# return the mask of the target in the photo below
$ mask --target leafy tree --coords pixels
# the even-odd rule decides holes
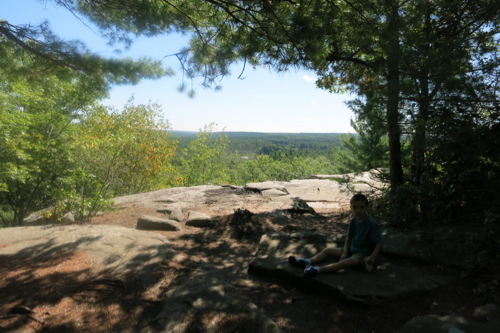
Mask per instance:
[[[295,179],[304,179],[316,174],[332,174],[334,169],[330,161],[325,157],[312,158],[308,157],[306,158],[299,156],[288,156],[284,154],[280,156],[275,155],[275,158],[265,155],[260,155],[255,159],[244,162],[239,165],[237,171],[237,178],[242,185],[250,182],[275,181],[289,181]]]
[[[49,72],[44,74],[43,78],[18,79],[13,81],[0,69],[0,76],[4,80],[0,88],[0,153],[2,157],[0,161],[0,206],[7,207],[14,212],[14,224],[20,224],[27,213],[55,204],[60,198],[60,190],[64,184],[64,180],[68,175],[74,164],[71,156],[70,143],[67,130],[71,125],[74,113],[87,103],[95,91],[86,91],[79,80],[60,80]]]
[[[66,193],[64,189],[75,165],[71,152],[71,139],[66,131],[71,127],[75,114],[85,106],[106,96],[111,84],[126,84],[135,83],[144,78],[157,78],[172,74],[172,71],[161,67],[161,62],[148,59],[136,61],[129,59],[108,59],[92,54],[81,42],[75,41],[66,42],[61,40],[52,33],[47,23],[36,26],[25,25],[15,26],[0,19],[0,131],[0,209],[6,208],[14,212],[14,224],[21,224],[26,213],[57,203]]]
[[[500,111],[498,107],[498,72],[488,76],[482,83],[464,81],[472,88],[466,93],[458,94],[449,93],[444,100],[434,102],[433,111],[435,115],[427,125],[427,129],[430,134],[427,139],[427,149],[424,156],[425,168],[422,172],[420,183],[420,201],[425,208],[427,215],[441,220],[455,220],[457,216],[466,217],[480,217],[493,207],[497,207],[500,202],[500,183],[498,176],[500,172],[499,153],[499,129]],[[486,86],[483,82],[490,82]]]
[[[157,104],[135,105],[129,102],[121,112],[107,107],[97,105],[87,109],[81,116],[79,122],[73,126],[73,149],[78,167],[74,170],[71,190],[74,202],[78,208],[78,215],[85,216],[98,210],[112,195],[124,195],[168,187],[176,184],[175,172],[170,163],[176,148],[176,143],[168,132],[169,126],[168,122],[162,120],[160,115],[161,109]]]
[[[181,178],[183,186],[190,186],[208,184],[221,184],[231,182],[230,161],[236,156],[235,154],[227,155],[226,152],[229,141],[223,129],[213,141],[212,137],[212,133],[217,124],[212,123],[199,130],[196,140],[190,143],[189,149],[183,150]]]
[[[351,125],[359,135],[357,136],[351,134],[343,135],[341,139],[342,143],[342,147],[337,149],[334,158],[338,173],[362,172],[375,168],[386,168],[388,165],[388,143],[385,131],[371,127],[367,124],[362,122],[355,122],[351,119]]]
[[[161,61],[145,58],[134,60],[130,58],[119,59],[107,58],[94,54],[80,41],[63,41],[51,31],[48,21],[38,25],[12,25],[7,21],[0,19],[0,63],[3,68],[4,75],[8,75],[12,77],[31,77],[44,74],[48,69],[60,77],[68,77],[85,73],[85,81],[90,89],[107,93],[110,85],[123,84],[135,84],[145,78],[154,79],[173,74],[173,70],[162,68]],[[13,56],[19,59],[29,57],[31,61],[24,61],[14,64],[11,60]],[[73,1],[55,1],[56,4],[65,6],[69,9],[68,3]]]

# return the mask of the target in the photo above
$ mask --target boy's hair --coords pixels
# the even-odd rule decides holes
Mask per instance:
[[[367,207],[369,203],[367,197],[365,195],[358,193],[359,194],[355,194],[350,200],[351,205],[354,202],[359,201],[363,201]]]

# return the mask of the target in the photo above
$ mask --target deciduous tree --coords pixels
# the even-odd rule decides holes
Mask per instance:
[[[81,116],[80,121],[72,126],[74,158],[78,166],[74,171],[71,187],[75,203],[78,208],[78,215],[85,217],[90,213],[97,211],[103,203],[113,195],[116,196],[153,190],[168,187],[176,184],[175,171],[171,165],[171,159],[175,152],[176,143],[168,132],[169,126],[168,122],[163,120],[160,107],[156,104],[136,105],[130,102],[120,111],[97,105],[86,109]]]
[[[60,191],[64,186],[65,179],[71,171],[74,165],[70,149],[70,142],[67,129],[71,126],[74,114],[93,98],[100,96],[101,91],[87,90],[85,80],[79,80],[77,76],[70,80],[60,79],[49,70],[43,76],[25,77],[17,77],[6,74],[3,67],[0,67],[0,77],[2,81],[0,89],[0,206],[6,206],[14,212],[14,224],[20,224],[27,213],[55,204],[60,197]],[[9,56],[12,64],[20,66],[24,60],[14,59],[12,54],[4,53]]]
[[[214,129],[216,128],[216,124],[212,123],[199,130],[199,132],[196,139],[191,142],[189,148],[183,151],[181,177],[181,181],[184,186],[190,186],[208,184],[212,184],[217,185],[230,182],[231,177],[230,168],[230,161],[236,156],[233,154],[228,155],[226,152],[229,141],[227,136],[223,130],[218,134],[216,138],[212,138]]]

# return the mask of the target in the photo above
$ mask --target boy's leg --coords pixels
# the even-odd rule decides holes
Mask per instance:
[[[317,273],[322,273],[335,272],[345,268],[354,267],[359,265],[360,261],[355,257],[351,257],[346,259],[339,262],[328,265],[321,267],[320,266],[320,271]]]
[[[311,258],[311,264],[314,264],[319,263],[325,260],[328,256],[332,256],[338,258],[340,258],[342,254],[343,250],[342,248],[325,248],[325,249],[315,256]]]
[[[348,267],[354,267],[360,264],[359,258],[354,257],[349,258],[336,263],[320,267],[311,266],[307,266],[303,274],[304,278],[310,278],[318,274],[323,273],[335,272]]]
[[[339,257],[342,255],[343,249],[339,248],[325,248],[325,249],[315,256],[309,259],[292,256],[289,257],[289,263],[293,266],[301,268],[306,268],[307,265],[310,265],[318,263],[323,261],[329,256]]]

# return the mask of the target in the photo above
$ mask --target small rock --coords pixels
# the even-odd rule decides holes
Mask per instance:
[[[175,207],[170,214],[169,217],[170,220],[177,221],[179,222],[183,220],[183,214],[182,210],[178,207]]]
[[[156,217],[154,217],[143,215],[138,219],[136,228],[142,230],[155,230],[174,231],[178,231],[182,229],[179,223],[175,221],[167,220]]]
[[[66,223],[71,222],[75,222],[75,218],[73,214],[74,213],[69,212],[67,213],[61,218],[61,222]]]
[[[189,211],[188,219],[186,223],[187,226],[200,227],[212,227],[214,224],[210,216],[207,215],[203,213],[193,211]]]
[[[500,311],[500,307],[495,304],[491,303],[484,305],[476,308],[474,312],[474,316],[477,317],[485,317],[489,316],[494,313]]]

